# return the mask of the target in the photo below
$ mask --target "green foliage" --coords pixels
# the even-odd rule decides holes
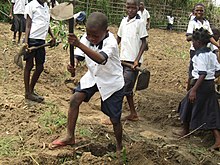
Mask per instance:
[[[10,22],[11,21],[9,17],[8,17],[10,13],[11,6],[9,2],[1,2],[0,5],[0,21],[3,22]]]
[[[16,155],[18,151],[16,151],[15,144],[19,142],[19,138],[14,136],[9,136],[11,137],[1,137],[0,140],[0,156],[14,156]]]
[[[65,114],[59,111],[58,107],[54,104],[49,102],[47,102],[45,108],[43,109],[47,110],[40,116],[38,120],[41,126],[42,126],[46,129],[48,134],[51,134],[56,130],[61,127],[65,127],[67,120],[67,118]]]

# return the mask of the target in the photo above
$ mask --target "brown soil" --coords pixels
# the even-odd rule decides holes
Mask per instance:
[[[219,152],[210,152],[206,149],[214,143],[211,132],[201,132],[197,131],[190,136],[180,140],[171,133],[175,130],[179,129],[181,125],[176,111],[179,102],[186,93],[186,87],[189,43],[185,42],[185,33],[169,32],[159,29],[151,29],[149,32],[149,50],[144,53],[145,61],[141,68],[147,68],[151,73],[150,85],[147,90],[135,91],[135,106],[141,119],[136,122],[123,122],[123,141],[125,148],[124,152],[118,157],[114,154],[115,146],[115,139],[113,135],[112,126],[101,124],[101,121],[107,117],[100,112],[100,98],[98,93],[93,97],[89,103],[83,103],[81,107],[77,127],[77,137],[83,140],[74,147],[69,146],[61,149],[51,150],[48,149],[48,144],[55,139],[65,134],[65,125],[69,99],[71,95],[71,88],[75,86],[86,69],[83,63],[76,71],[77,75],[73,79],[66,70],[66,66],[69,61],[69,57],[68,53],[62,49],[62,45],[51,49],[47,47],[47,57],[45,65],[45,70],[42,74],[36,86],[36,91],[45,97],[45,103],[36,103],[24,99],[23,71],[16,66],[13,62],[14,55],[18,52],[19,48],[11,43],[12,33],[9,24],[0,24],[1,28],[0,39],[1,56],[0,57],[0,96],[0,164],[17,164],[24,165],[47,164],[66,165],[71,164],[90,165],[109,165],[118,164],[141,165],[173,165],[178,164],[185,165],[198,164],[215,165],[220,163]],[[125,99],[123,109],[123,117],[129,113],[127,103]],[[112,26],[110,30],[116,34],[117,28]]]

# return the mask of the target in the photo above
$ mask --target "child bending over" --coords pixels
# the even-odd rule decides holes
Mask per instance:
[[[102,112],[106,114],[110,119],[113,126],[114,133],[116,138],[116,150],[119,151],[122,149],[122,126],[120,121],[122,108],[123,98],[123,88],[124,84],[123,71],[119,58],[119,54],[118,45],[116,40],[113,34],[108,31],[108,26],[107,17],[103,14],[99,12],[93,12],[88,18],[86,25],[86,32],[83,36],[79,41],[75,34],[69,34],[68,39],[69,43],[77,47],[74,54],[78,60],[83,60],[85,59],[88,70],[86,74],[82,77],[79,84],[70,100],[70,104],[68,112],[67,133],[65,137],[54,141],[49,145],[49,148],[52,149],[63,146],[75,144],[76,143],[75,134],[76,123],[78,116],[79,112],[79,108],[83,101],[87,103],[95,93],[99,91],[101,98],[101,108]],[[74,73],[75,68],[69,65],[68,70],[72,73]]]

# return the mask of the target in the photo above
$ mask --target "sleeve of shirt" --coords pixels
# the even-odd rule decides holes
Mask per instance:
[[[193,34],[194,28],[194,20],[190,20],[187,28],[186,36],[191,35]]]
[[[98,52],[101,53],[106,59],[116,54],[118,49],[118,46],[116,41],[115,38],[110,37],[107,41],[103,46],[103,48]]]
[[[29,15],[29,16],[32,20],[33,16],[33,10],[29,2],[25,7],[25,11],[24,15],[25,19],[27,19],[27,15]]]
[[[148,11],[146,11],[147,20],[148,19],[150,18],[150,15]]]
[[[220,71],[220,64],[217,59],[217,56],[215,59],[215,71]]]
[[[207,69],[205,59],[200,55],[198,55],[198,59],[197,57],[195,62],[197,63],[198,74],[201,75],[207,75]]]
[[[146,28],[146,26],[144,22],[142,21],[141,20],[139,28],[139,32],[140,36],[139,34],[140,38],[142,38],[149,36],[148,35]]]
[[[210,35],[213,35],[213,33],[209,22],[207,20],[208,28],[207,30],[209,31]]]
[[[122,37],[122,24],[123,20],[122,20],[119,27],[117,34],[119,37]]]
[[[11,3],[15,3],[15,0],[11,0]]]
[[[25,4],[28,4],[28,0],[25,0]]]

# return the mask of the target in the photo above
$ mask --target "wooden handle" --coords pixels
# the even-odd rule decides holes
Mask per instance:
[[[35,46],[28,48],[29,53],[30,52],[37,49],[48,46],[50,46],[50,43],[46,43],[44,44],[39,46]]]
[[[74,65],[74,46],[70,44],[70,63],[74,68],[75,63]],[[71,18],[69,21],[69,33],[74,33],[74,18]],[[75,75],[75,73],[71,73],[71,77],[74,77]]]
[[[132,68],[133,66],[133,65],[127,62],[123,61],[121,61],[122,65],[128,66],[128,67]],[[140,67],[137,66],[135,69],[136,70],[142,72],[142,73],[146,71],[145,70],[140,68]]]

